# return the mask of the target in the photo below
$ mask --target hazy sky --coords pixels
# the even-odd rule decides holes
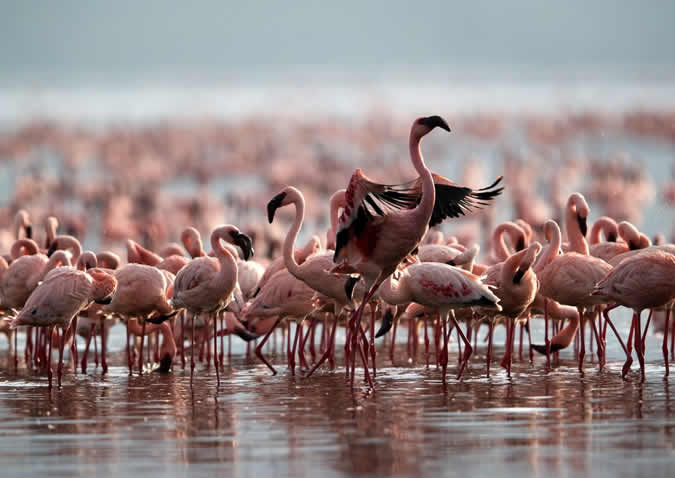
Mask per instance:
[[[376,70],[380,68],[412,68],[416,65],[455,66],[465,64],[505,66],[524,64],[546,67],[572,65],[617,65],[630,68],[672,67],[675,63],[675,1],[546,0],[396,1],[339,0],[333,1],[177,1],[12,1],[0,0],[0,74],[4,79],[31,78],[36,81],[74,78],[147,77],[166,75],[208,77],[257,70],[283,71],[290,68],[319,66],[328,70]]]

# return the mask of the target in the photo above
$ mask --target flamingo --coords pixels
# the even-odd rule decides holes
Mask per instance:
[[[295,254],[294,245],[304,218],[305,202],[304,196],[298,189],[289,186],[276,195],[267,205],[269,223],[272,223],[277,209],[291,204],[295,206],[296,214],[294,222],[288,232],[283,245],[283,257],[287,270],[296,278],[304,282],[313,289],[334,302],[336,320],[332,328],[326,351],[308,375],[309,375],[329,357],[333,347],[337,325],[337,319],[340,310],[351,303],[351,296],[354,286],[358,279],[351,276],[343,276],[330,273],[329,269],[333,266],[333,252],[317,253],[308,257],[300,266],[295,260]]]
[[[506,348],[503,362],[506,366],[508,376],[510,376],[513,346],[515,335],[515,321],[521,318],[534,300],[539,289],[539,283],[532,267],[535,260],[541,249],[541,244],[535,242],[527,248],[511,255],[503,262],[489,268],[486,274],[484,284],[494,287],[494,293],[500,300],[500,309],[486,311],[487,315],[492,318],[489,324],[489,337],[487,362],[488,374],[491,355],[493,323],[495,318],[502,317],[507,318],[507,337]]]
[[[488,306],[501,310],[498,297],[476,276],[459,268],[439,263],[412,264],[401,271],[398,280],[391,277],[380,286],[379,291],[380,297],[391,305],[401,305],[414,302],[424,306],[433,308],[440,313],[444,331],[444,358],[442,362],[442,379],[444,384],[447,364],[447,342],[446,325],[449,319],[456,328],[465,346],[462,363],[456,378],[461,378],[464,369],[472,352],[472,346],[461,330],[454,316],[450,311],[454,309],[476,306]],[[382,336],[389,329],[385,328],[378,331],[378,336]]]
[[[411,162],[420,177],[411,183],[393,186],[380,185],[371,181],[358,168],[352,176],[346,192],[346,205],[339,220],[334,261],[346,263],[352,271],[357,272],[364,278],[368,291],[359,307],[353,315],[349,325],[355,348],[357,339],[356,324],[360,324],[363,309],[382,282],[394,272],[402,260],[417,248],[428,227],[441,223],[445,218],[463,215],[474,207],[482,206],[501,193],[502,188],[495,189],[501,177],[490,186],[477,191],[457,185],[445,178],[434,174],[425,166],[420,149],[421,139],[437,127],[450,132],[447,122],[439,116],[417,118],[411,127],[409,146]]]
[[[173,294],[172,304],[175,309],[186,309],[192,314],[193,326],[193,343],[194,341],[194,319],[196,314],[216,314],[226,307],[232,299],[237,283],[238,274],[235,256],[221,244],[221,240],[241,247],[246,260],[252,255],[253,251],[250,238],[233,225],[223,225],[214,229],[211,234],[211,246],[216,258],[206,256],[194,259],[182,268],[176,277]],[[191,352],[191,378],[192,380],[195,365],[194,360],[194,342]],[[217,334],[217,323],[214,317],[214,341]],[[218,367],[216,365],[217,382],[220,383]],[[241,334],[246,333],[242,325]]]
[[[167,322],[159,324],[150,323],[145,327],[140,326],[137,319],[131,319],[127,321],[127,326],[132,334],[140,336],[144,334],[149,335],[158,331],[163,335],[163,341],[159,351],[159,365],[157,369],[160,373],[166,373],[170,372],[172,363],[177,353],[177,348],[173,333],[171,328]]]
[[[605,301],[625,306],[633,310],[633,319],[631,330],[635,338],[635,346],[640,364],[642,381],[645,377],[643,341],[640,321],[640,317],[643,310],[647,308],[654,308],[667,305],[675,299],[675,255],[658,250],[650,250],[624,260],[610,271],[606,275],[595,287],[592,292],[593,296]],[[666,307],[666,322],[662,347],[666,370],[665,376],[669,376],[668,353],[667,342],[670,307]],[[630,360],[627,360],[624,366],[624,377],[630,365]],[[628,358],[630,347],[630,337],[628,351],[621,341]]]
[[[49,327],[49,359],[51,363],[51,338],[54,327],[60,327],[64,333],[72,319],[92,302],[103,303],[109,303],[118,283],[113,276],[99,269],[91,269],[86,272],[71,268],[58,272],[41,283],[31,294],[21,312],[13,319],[11,327],[28,326]],[[59,362],[57,372],[58,387],[62,386],[61,381],[63,362],[63,350],[65,342],[63,337],[59,345]],[[53,385],[51,365],[48,369],[49,386]]]
[[[606,217],[601,217],[595,222],[594,227],[601,220],[606,224],[605,229],[605,236],[608,242],[591,242],[589,251],[590,255],[600,258],[609,263],[613,257],[623,253],[640,248],[640,233],[632,224],[624,220],[617,226],[615,222],[613,230],[610,221],[614,221]],[[591,232],[591,241],[595,240],[593,229]],[[616,241],[616,234],[624,241]]]
[[[558,254],[561,244],[561,233],[556,221],[549,220],[545,225],[545,229],[552,233],[552,239],[537,266],[536,272],[541,285],[540,292],[543,297],[554,300],[560,304],[578,307],[579,318],[583,318],[584,307],[604,304],[603,300],[590,295],[596,283],[605,277],[612,267],[600,259],[587,255],[588,245],[583,237],[581,229],[573,227],[577,223],[584,224],[582,220],[568,209],[567,222],[570,238],[570,246],[585,251],[584,255],[573,251],[563,255]],[[579,371],[583,372],[583,361],[585,354],[585,344],[583,330],[581,336],[581,350],[579,356]],[[595,336],[599,338],[595,326],[595,322],[591,321]],[[547,364],[549,354],[547,347]]]

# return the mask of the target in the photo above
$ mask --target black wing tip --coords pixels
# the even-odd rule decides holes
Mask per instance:
[[[380,328],[375,335],[375,338],[379,338],[386,334],[391,328],[393,326],[394,316],[390,309],[387,309],[383,317],[382,322]]]

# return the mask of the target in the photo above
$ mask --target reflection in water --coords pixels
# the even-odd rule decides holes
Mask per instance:
[[[673,469],[674,425],[671,383],[662,380],[663,368],[657,359],[648,364],[646,384],[619,379],[620,356],[614,355],[606,372],[599,373],[591,366],[581,378],[570,355],[549,375],[540,364],[516,363],[512,382],[500,373],[487,380],[479,353],[462,383],[451,381],[444,390],[435,367],[393,367],[383,361],[375,392],[345,386],[344,371],[320,374],[308,380],[284,374],[269,376],[266,370],[237,353],[224,371],[224,385],[217,391],[214,374],[205,369],[196,375],[193,389],[189,385],[189,376],[179,368],[169,375],[127,376],[122,354],[116,355],[108,377],[68,375],[63,389],[48,392],[45,378],[26,371],[7,373],[9,362],[6,352],[0,357],[0,459],[4,476],[16,474],[77,476],[135,474],[177,475],[194,474],[317,476],[338,476],[347,474],[413,476],[497,473],[501,476],[516,476],[523,473],[608,476],[639,474],[658,477]]]

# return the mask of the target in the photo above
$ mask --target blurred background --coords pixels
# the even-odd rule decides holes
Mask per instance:
[[[58,214],[65,230],[81,235],[87,247],[117,247],[130,236],[153,248],[174,239],[185,225],[196,225],[204,232],[224,221],[261,229],[265,202],[282,186],[293,183],[304,191],[309,203],[309,232],[327,227],[328,195],[346,184],[353,168],[361,167],[376,180],[388,183],[413,179],[406,146],[409,125],[417,115],[440,114],[451,123],[452,136],[433,135],[424,144],[427,161],[436,172],[473,186],[483,186],[496,175],[505,174],[508,190],[488,219],[459,221],[443,226],[471,242],[486,237],[481,228],[497,220],[524,217],[536,225],[549,217],[558,218],[568,193],[580,189],[591,201],[593,218],[603,214],[633,221],[650,235],[673,234],[675,107],[675,2],[571,1],[558,4],[529,0],[505,2],[410,1],[256,2],[194,1],[0,2],[0,227],[8,228],[16,209],[27,208],[37,223],[48,214]],[[276,235],[268,226],[257,236]]]

